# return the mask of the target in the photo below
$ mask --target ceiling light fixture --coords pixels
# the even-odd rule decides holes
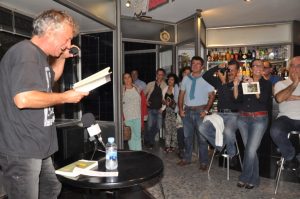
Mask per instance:
[[[127,0],[127,3],[126,1],[125,5],[128,9],[131,5],[131,4],[130,0]]]
[[[243,0],[248,3],[252,1],[253,0]]]

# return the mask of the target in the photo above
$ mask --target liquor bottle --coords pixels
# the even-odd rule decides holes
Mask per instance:
[[[249,48],[247,54],[247,59],[252,59],[252,53]]]
[[[274,51],[274,59],[278,60],[279,59],[278,52],[278,48],[276,47]]]
[[[247,47],[245,47],[244,52],[242,55],[242,60],[246,60],[247,58]]]
[[[231,57],[229,50],[229,49],[228,47],[225,55],[227,61],[230,61],[230,57]]]
[[[263,60],[264,58],[264,50],[262,49],[260,49],[259,54],[259,59]]]
[[[260,59],[260,51],[258,47],[256,50],[256,57],[255,55],[256,59]]]
[[[268,58],[269,53],[267,48],[265,48],[264,53],[264,59],[267,60]]]
[[[234,58],[236,61],[239,60],[239,53],[237,49],[235,49],[234,56]]]
[[[210,61],[208,62],[212,61],[211,51],[208,51],[207,57],[207,61]]]
[[[234,54],[233,49],[231,49],[230,58],[230,60],[233,60],[234,58]]]
[[[250,68],[249,63],[246,63],[246,68],[245,66],[246,69],[245,76],[250,77],[251,76],[251,72]]]
[[[240,47],[238,54],[238,59],[241,60],[243,55],[241,48]]]
[[[245,77],[246,75],[246,71],[245,62],[242,67],[242,76]]]
[[[253,47],[252,54],[252,59],[255,60],[256,58],[256,52],[254,48]]]

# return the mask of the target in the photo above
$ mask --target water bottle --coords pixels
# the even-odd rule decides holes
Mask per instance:
[[[108,143],[106,145],[106,169],[109,170],[113,170],[117,169],[118,165],[117,156],[117,146],[114,142],[114,137],[109,137],[108,139]]]

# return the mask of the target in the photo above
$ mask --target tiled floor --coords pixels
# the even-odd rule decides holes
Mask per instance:
[[[162,182],[165,194],[167,199],[234,199],[258,199],[256,198],[265,199],[273,199],[277,198],[292,199],[300,199],[300,183],[294,183],[283,181],[280,182],[279,189],[277,195],[274,195],[275,184],[275,180],[261,177],[261,183],[259,187],[249,190],[242,188],[238,188],[236,185],[240,171],[230,170],[230,181],[226,179],[227,169],[218,166],[218,161],[214,161],[210,175],[208,178],[207,172],[200,171],[198,162],[195,156],[193,159],[193,164],[183,167],[176,166],[178,159],[176,154],[173,153],[165,154],[158,146],[152,151],[163,159],[165,166],[164,177],[162,178]],[[147,189],[155,198],[159,199],[163,198],[158,185],[155,185]]]
[[[230,170],[230,180],[226,180],[226,169],[218,166],[218,161],[215,160],[209,177],[206,172],[204,172],[199,170],[199,165],[196,157],[193,157],[193,163],[184,167],[180,167],[176,165],[179,159],[175,153],[166,154],[159,146],[155,146],[155,148],[148,151],[153,153],[162,158],[165,167],[164,174],[161,180],[166,198],[167,199],[300,199],[300,179],[295,177],[293,181],[299,183],[294,183],[285,181],[281,181],[279,187],[277,195],[274,195],[275,184],[273,179],[265,178],[261,177],[261,182],[260,186],[251,190],[247,190],[243,188],[238,188],[236,185],[240,171]],[[58,199],[87,199],[102,198],[100,199],[112,198],[112,196],[108,193],[93,191],[88,192],[86,191],[68,187],[64,187],[61,195]],[[157,199],[164,199],[159,185],[152,182],[143,185],[152,196]],[[153,198],[145,193],[137,192],[128,196],[125,190],[120,198],[125,199],[136,199]],[[283,179],[288,176],[283,174]]]

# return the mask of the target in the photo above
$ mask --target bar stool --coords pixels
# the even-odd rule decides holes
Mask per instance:
[[[229,180],[229,172],[230,160],[230,156],[225,152],[226,150],[226,146],[224,146],[222,150],[219,152],[223,154],[221,155],[226,159],[227,165],[227,180]],[[212,157],[210,161],[210,164],[208,170],[208,177],[210,177],[210,172],[211,166],[213,162],[217,149],[214,149],[214,151]],[[242,164],[239,148],[237,142],[235,142],[236,147],[240,163],[242,169]],[[225,161],[223,159],[223,168],[224,166]]]
[[[282,156],[279,161],[277,163],[279,166],[279,168],[278,168],[275,180],[276,187],[275,185],[275,192],[273,193],[277,194],[277,192],[278,188],[281,175],[282,170],[284,170],[284,167],[283,167],[285,160]],[[292,131],[288,133],[287,137],[290,138],[290,135],[299,135],[299,142],[300,140],[300,131]]]

